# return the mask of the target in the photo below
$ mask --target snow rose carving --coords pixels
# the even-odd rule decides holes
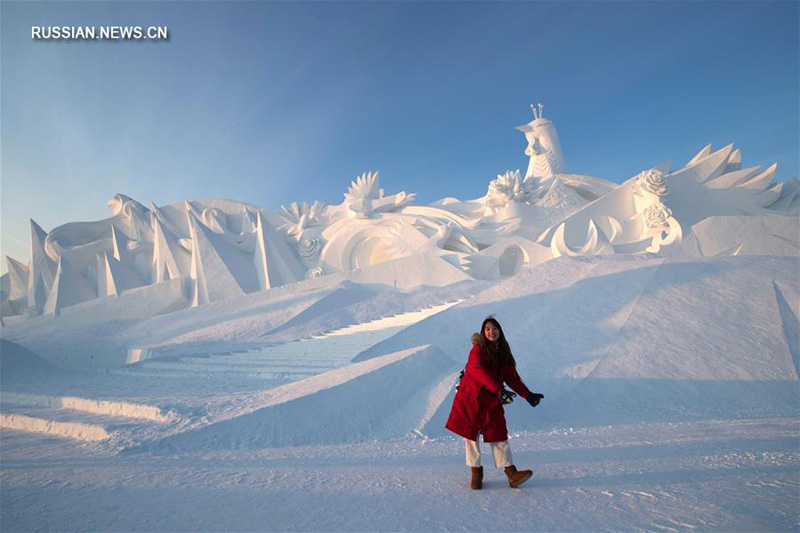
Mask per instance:
[[[668,220],[672,215],[671,210],[661,203],[657,202],[647,207],[644,212],[645,224],[650,228],[661,228],[669,225]]]
[[[302,238],[298,244],[298,250],[301,257],[308,259],[312,259],[318,255],[321,249],[319,238],[307,236]]]
[[[668,190],[664,180],[664,175],[661,171],[655,170],[648,170],[646,171],[642,171],[638,176],[638,183],[641,188],[657,196],[665,196],[668,194]]]
[[[508,171],[490,182],[487,193],[487,205],[495,207],[502,207],[506,205],[510,202],[530,203],[533,199],[533,180],[521,180],[519,170],[512,171]]]
[[[324,274],[324,270],[320,267],[316,267],[311,269],[306,272],[306,279],[318,278],[323,276]]]

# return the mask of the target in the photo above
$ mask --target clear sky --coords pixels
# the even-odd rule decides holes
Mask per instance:
[[[665,160],[683,165],[708,142],[719,148],[732,142],[741,148],[745,166],[778,162],[778,180],[798,175],[799,2],[168,2],[4,2],[0,3],[0,226],[2,254],[28,262],[29,217],[49,231],[62,223],[110,217],[106,202],[120,191],[148,206],[204,197],[233,198],[275,211],[293,201],[341,202],[350,180],[362,172],[378,170],[386,193],[416,192],[418,204],[449,196],[467,199],[481,196],[496,173],[527,166],[524,136],[513,128],[531,120],[530,102],[544,102],[546,116],[556,124],[569,171],[620,182]],[[168,25],[170,41],[43,41],[30,38],[33,25]]]

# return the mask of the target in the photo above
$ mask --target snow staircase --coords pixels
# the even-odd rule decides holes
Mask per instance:
[[[176,422],[179,418],[175,413],[164,411],[157,406],[118,401],[101,400],[67,396],[49,396],[3,391],[0,397],[0,428],[32,432],[84,441],[103,441],[128,434],[133,433],[138,435],[142,432],[157,431],[166,425]]]
[[[455,305],[458,301],[345,327],[284,344],[271,345],[239,351],[202,354],[194,353],[181,356],[148,359],[137,364],[109,370],[112,374],[132,376],[170,378],[244,380],[265,380],[274,381],[276,385],[295,381],[349,365],[358,354],[413,324]]]

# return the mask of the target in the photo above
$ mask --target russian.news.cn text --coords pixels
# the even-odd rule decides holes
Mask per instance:
[[[70,26],[64,25],[62,26],[31,26],[31,38],[35,40],[85,40],[89,41],[96,40],[136,40],[169,41],[168,26]]]

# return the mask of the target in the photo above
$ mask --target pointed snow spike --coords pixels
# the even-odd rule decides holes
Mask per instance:
[[[261,290],[273,288],[282,285],[282,280],[278,272],[278,267],[275,265],[270,256],[271,251],[269,244],[269,226],[265,222],[259,210],[257,216],[256,237],[256,244],[254,262],[258,273],[259,285]]]
[[[56,263],[46,254],[45,245],[47,234],[34,220],[30,218],[31,236],[31,244],[29,266],[29,272],[27,292],[27,305],[40,311],[45,304],[49,293],[54,282],[56,270]]]
[[[101,297],[105,296],[109,294],[107,281],[109,276],[107,266],[107,252],[106,252],[96,254],[97,285],[96,288],[98,296]]]
[[[156,219],[154,226],[154,243],[152,269],[151,276],[154,283],[159,283],[169,279],[174,279],[182,276],[175,254],[179,253],[179,245],[174,235],[163,227],[160,220]]]
[[[740,184],[748,180],[758,173],[761,168],[760,166],[755,166],[744,169],[740,169],[732,171],[728,171],[711,180],[709,180],[704,184],[710,189],[727,189]]]
[[[737,188],[744,189],[750,189],[754,194],[766,190],[773,182],[773,178],[777,167],[777,163],[774,163],[761,173],[747,181],[737,186]]]
[[[198,304],[215,301],[259,290],[254,268],[240,252],[234,248],[221,236],[215,233],[193,217],[191,229],[193,243],[192,248],[192,268],[193,278],[197,283],[197,289],[195,294]]]
[[[280,285],[276,272],[270,273],[269,264],[267,258],[268,253],[264,231],[264,224],[260,210],[257,214],[256,231],[256,243],[254,257],[254,263],[258,272],[260,289],[264,290]]]
[[[732,153],[727,166],[725,170],[725,173],[735,171],[741,169],[741,151],[737,148]]]
[[[131,267],[111,257],[110,258],[106,252],[105,257],[106,291],[106,295],[113,295],[118,296],[124,291],[129,289],[146,285],[146,283],[136,271]]]
[[[721,175],[727,165],[733,145],[731,144],[703,158],[694,164],[682,168],[673,172],[670,176],[671,180],[692,180],[698,183],[705,183],[710,181]]]
[[[114,257],[109,257],[108,253],[104,253],[104,263],[103,270],[105,274],[105,291],[104,296],[117,296],[122,292],[116,286],[114,281],[114,277],[111,271],[111,262],[114,261]]]
[[[780,190],[781,188],[773,184],[773,185],[762,191],[756,193],[754,199],[755,203],[759,206],[763,208],[767,208],[776,202],[779,198],[781,193]]]
[[[45,314],[53,314],[58,315],[62,309],[82,302],[96,298],[97,295],[94,289],[78,270],[77,270],[62,256],[59,260],[54,283],[42,311]]]
[[[197,219],[195,220],[202,223],[202,214],[189,200],[185,200],[184,203],[187,215],[187,220],[191,226],[192,218]]]
[[[111,230],[112,234],[113,254],[114,259],[128,265],[133,266],[134,262],[133,257],[128,248],[129,239],[126,234],[117,228],[112,223]]]
[[[9,293],[9,300],[23,300],[27,299],[27,293],[29,274],[29,267],[7,255],[6,258],[10,282]]]
[[[181,230],[175,226],[170,219],[166,217],[161,209],[151,202],[150,211],[161,224],[163,228],[173,233],[174,235],[179,236],[181,235]]]
[[[195,307],[209,302],[208,291],[206,285],[198,243],[198,239],[195,224],[195,217],[187,209],[187,215],[189,222],[190,235],[192,246],[190,276],[192,280],[192,301],[191,306]]]
[[[764,205],[764,207],[772,209],[775,204],[784,197],[785,182],[780,182],[782,183],[777,183],[772,186],[769,190],[775,194],[774,200],[769,203]]]
[[[258,274],[259,287],[263,290],[289,283],[302,280],[304,276],[304,267],[295,257],[287,245],[259,211],[257,219],[256,243],[254,261]]]
[[[241,213],[242,220],[241,231],[244,233],[255,233],[255,225],[254,216],[251,210],[246,206],[242,210],[242,215]]]
[[[796,178],[791,178],[779,184],[778,184],[780,195],[778,199],[768,206],[771,211],[791,214],[791,209],[798,195],[798,187],[800,184]]]
[[[800,193],[795,192],[792,197],[791,201],[785,210],[789,213],[794,214],[800,214]]]
[[[701,183],[705,183],[709,181],[714,179],[725,172],[726,167],[727,168],[730,157],[734,149],[734,144],[732,143],[715,152],[715,154],[719,154],[719,158],[724,158],[724,160],[720,166],[699,181]]]
[[[690,166],[695,164],[712,153],[712,145],[708,144],[697,153],[685,166]]]

